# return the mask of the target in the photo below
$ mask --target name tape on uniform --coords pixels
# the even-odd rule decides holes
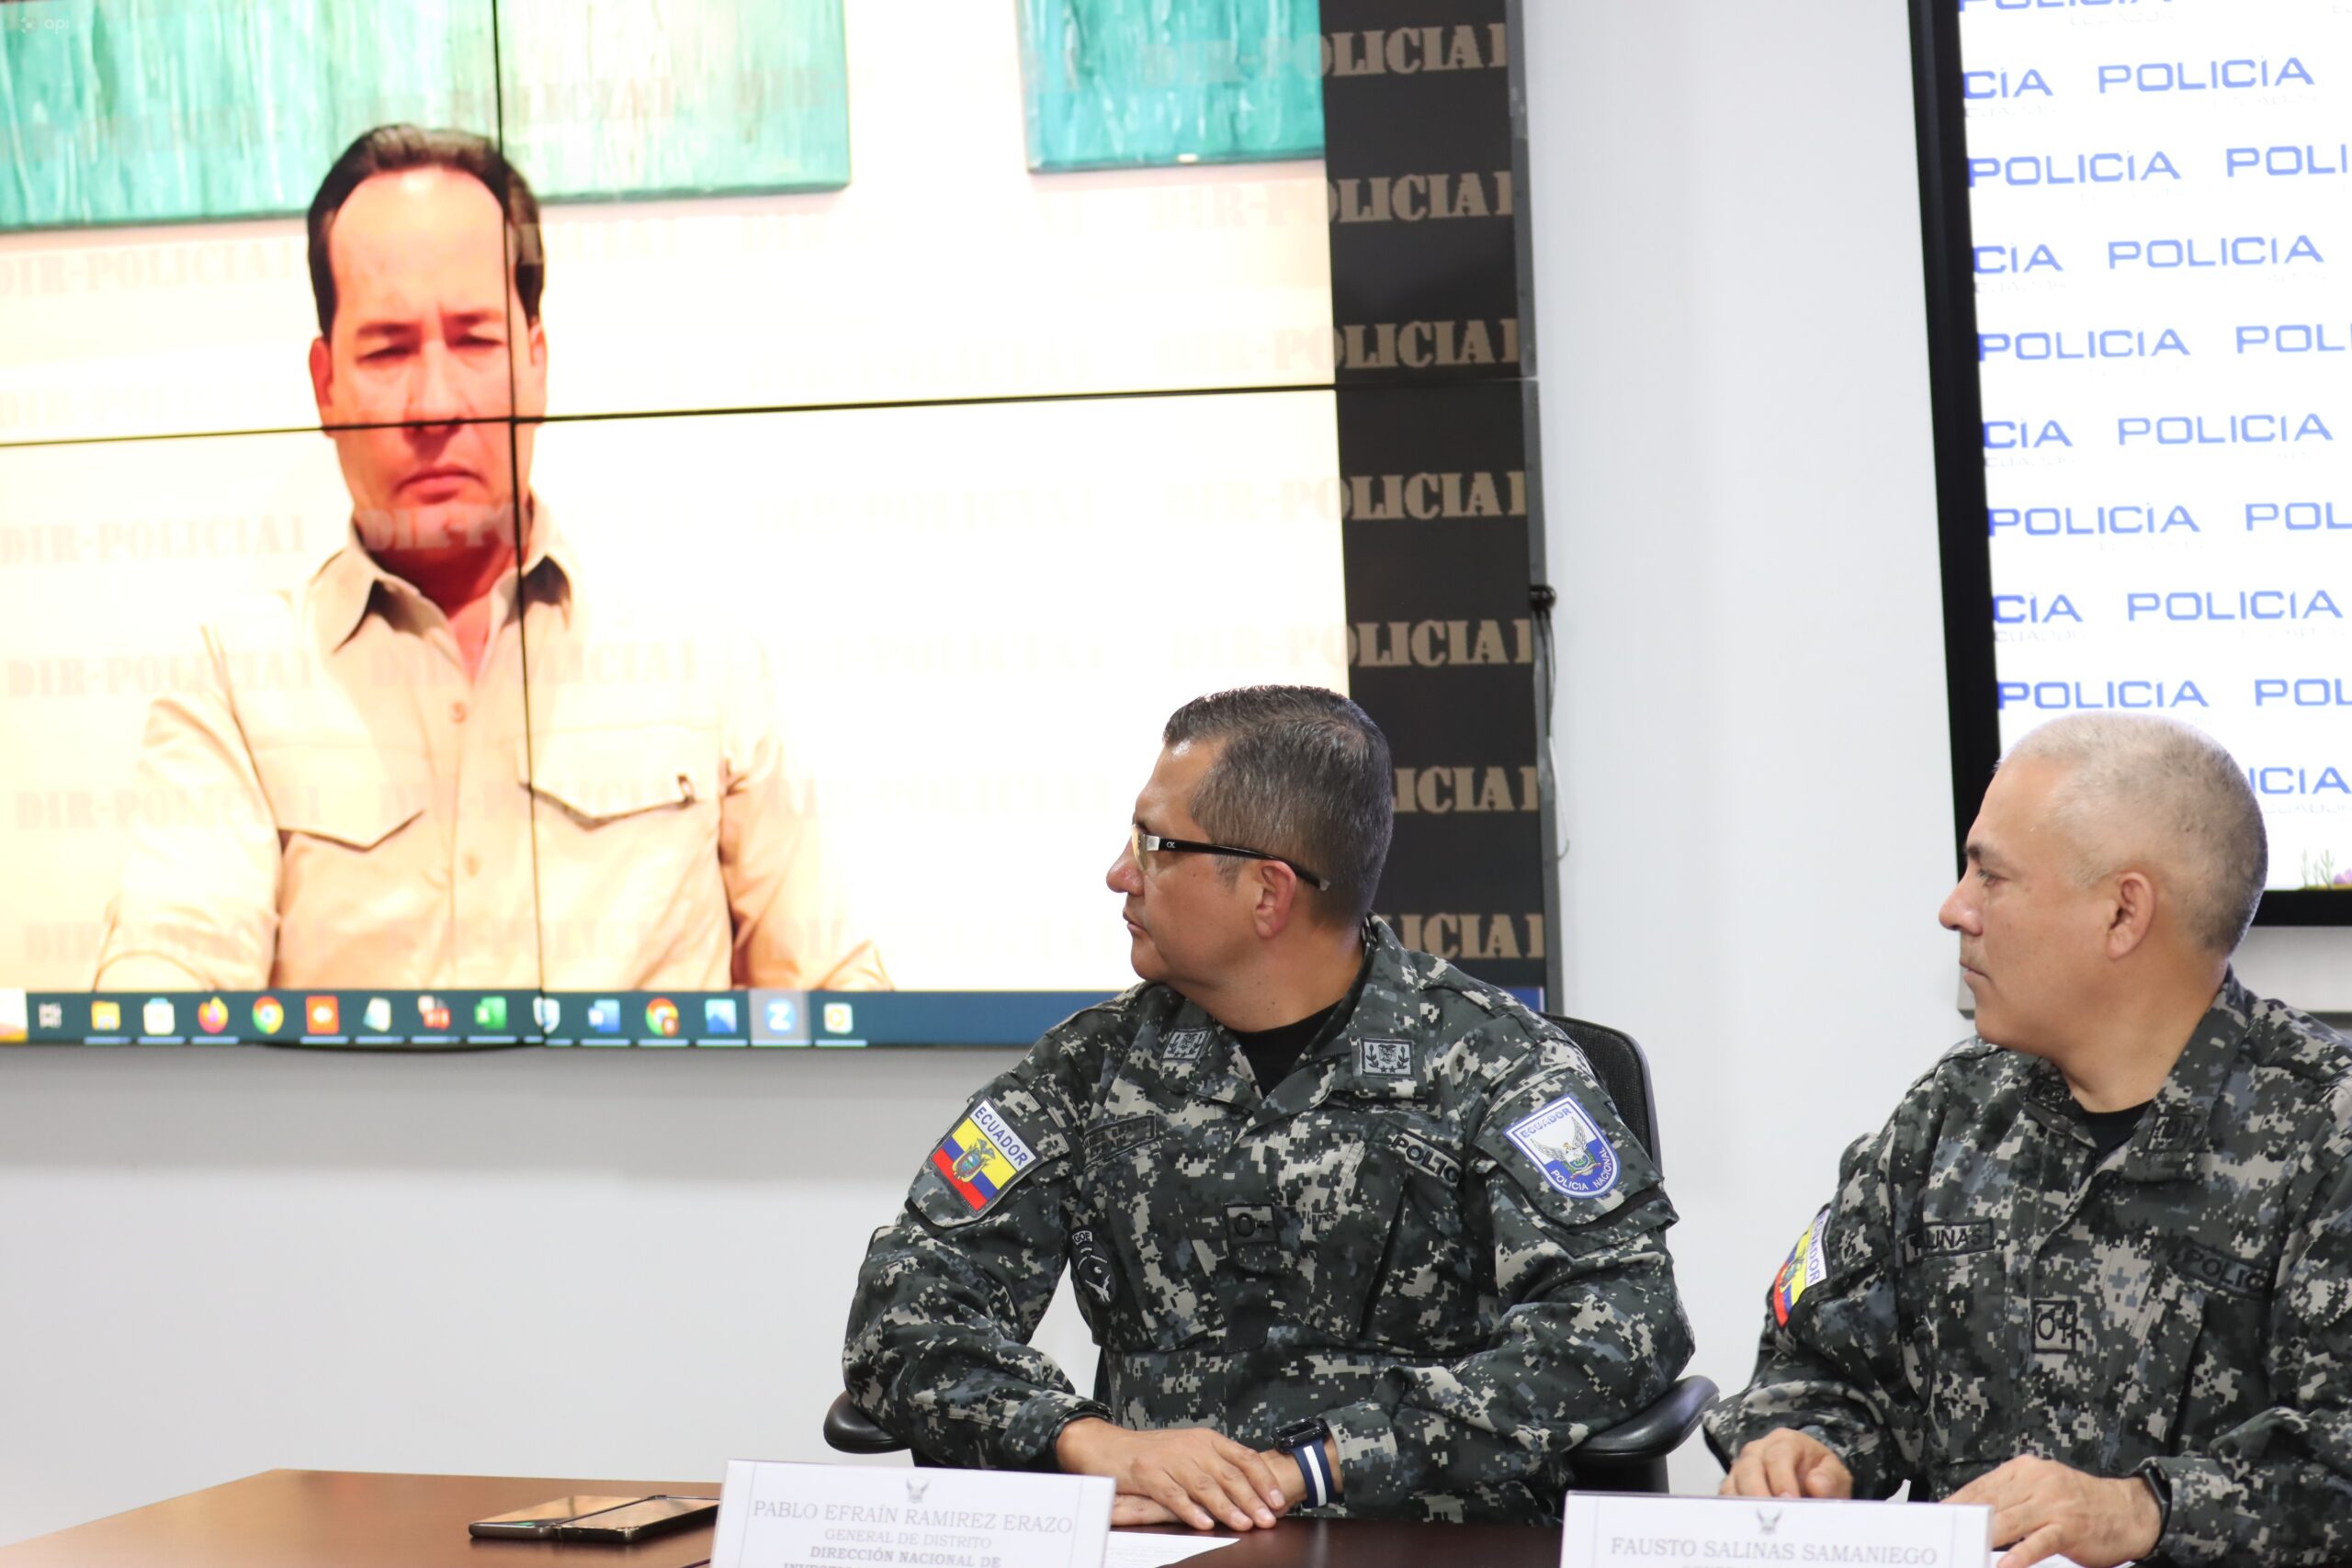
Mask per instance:
[[[1562,1568],[1721,1568],[1733,1563],[1847,1564],[1874,1568],[1985,1568],[1992,1510],[1984,1506],[1584,1494],[1570,1492],[1564,1509]]]
[[[1102,1568],[1115,1487],[1107,1477],[733,1461],[728,1466],[710,1559],[711,1568],[863,1568],[866,1565],[965,1565],[968,1568]]]

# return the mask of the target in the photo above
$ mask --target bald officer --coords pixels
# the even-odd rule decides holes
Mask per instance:
[[[2265,826],[2245,776],[2220,745],[2170,719],[2101,714],[2064,718],[2028,735],[2000,767],[1967,839],[1965,874],[1944,905],[1979,1030],[1914,1085],[1884,1126],[1847,1151],[1831,1201],[1807,1224],[1772,1284],[1754,1380],[1710,1415],[1708,1438],[1730,1466],[1724,1492],[1755,1496],[1884,1496],[1907,1483],[1913,1496],[1990,1505],[2004,1568],[2021,1568],[2059,1552],[2090,1568],[2158,1555],[2180,1564],[2286,1565],[2352,1560],[2352,1043],[2306,1016],[2248,993],[2229,969],[2267,875]]]

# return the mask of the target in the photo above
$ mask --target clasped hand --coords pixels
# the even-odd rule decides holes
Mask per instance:
[[[2047,1460],[2022,1456],[2009,1461],[1955,1492],[1947,1502],[1989,1505],[1993,1509],[1991,1539],[1995,1546],[2011,1546],[1996,1568],[2028,1568],[2054,1554],[2064,1554],[2084,1568],[2109,1568],[2153,1554],[2158,1542],[2163,1519],[2153,1493],[2138,1477],[2102,1478]]]
[[[1109,1476],[1118,1489],[1111,1521],[1115,1528],[1175,1522],[1202,1531],[1222,1526],[1237,1531],[1271,1528],[1304,1496],[1305,1483],[1288,1455],[1256,1451],[1203,1427],[1135,1432],[1095,1417],[1071,1422],[1056,1440],[1056,1459],[1062,1472]]]
[[[2020,1456],[1975,1479],[1945,1500],[1992,1507],[1991,1540],[1996,1546],[2009,1548],[1996,1568],[2027,1568],[2060,1553],[2085,1568],[2109,1568],[2153,1553],[2161,1530],[2161,1514],[2147,1485],[2134,1476],[2118,1479],[2094,1476],[2049,1460]],[[1725,1495],[1800,1498],[1845,1498],[1852,1495],[1852,1473],[1834,1451],[1806,1433],[1780,1428],[1742,1447],[1719,1491]]]

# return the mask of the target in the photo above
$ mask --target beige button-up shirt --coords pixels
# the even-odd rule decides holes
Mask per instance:
[[[879,988],[889,985],[875,947],[854,929],[820,833],[813,788],[788,770],[763,658],[746,643],[695,629],[686,609],[624,603],[612,585],[584,595],[574,558],[541,505],[529,558],[493,590],[490,642],[472,679],[440,608],[374,561],[355,535],[299,592],[264,599],[202,629],[209,676],[199,692],[160,698],[151,709],[139,766],[140,804],[97,962],[96,988],[407,987],[595,989]]]

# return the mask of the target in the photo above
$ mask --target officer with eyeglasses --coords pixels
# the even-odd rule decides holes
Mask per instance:
[[[1369,911],[1390,839],[1393,774],[1385,739],[1353,702],[1314,687],[1258,687],[1204,696],[1177,710],[1107,883],[1119,895],[1138,986],[1057,1026],[1011,1071],[986,1086],[923,1161],[900,1215],[876,1234],[861,1271],[844,1349],[845,1382],[857,1406],[928,1458],[953,1465],[1102,1473],[1118,1482],[1114,1523],[1268,1529],[1288,1513],[1535,1523],[1556,1519],[1578,1442],[1639,1411],[1672,1383],[1691,1348],[1663,1236],[1675,1216],[1654,1168],[1566,1036],[1502,991],[1402,945]],[[1102,1355],[1102,1384],[1089,1399],[1029,1343],[1066,1268]]]

